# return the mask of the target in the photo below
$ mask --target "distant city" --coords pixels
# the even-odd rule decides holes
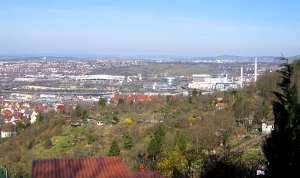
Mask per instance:
[[[105,98],[109,102],[113,97],[122,95],[126,96],[141,95],[189,95],[190,92],[195,89],[205,93],[216,91],[225,91],[231,89],[236,89],[250,84],[256,81],[256,78],[263,74],[279,69],[279,65],[273,61],[271,63],[264,57],[259,57],[257,61],[253,58],[245,61],[231,56],[223,57],[176,61],[156,59],[141,60],[131,59],[95,59],[61,58],[50,57],[14,58],[2,57],[0,62],[1,98],[3,101],[24,102],[30,102],[53,106],[66,103],[91,103],[96,102],[101,98]],[[166,65],[176,66],[179,68],[186,65],[194,67],[189,71],[184,74],[177,70],[162,68],[159,73],[159,68]],[[198,65],[200,70],[193,71]],[[158,71],[152,70],[157,67]]]
[[[266,62],[259,57],[247,61],[241,60],[227,56],[229,58],[221,57],[208,59],[182,60],[173,60],[151,59],[146,60],[128,59],[89,59],[44,57],[20,58],[2,58],[0,61],[0,98],[1,116],[6,125],[10,125],[15,128],[18,121],[25,123],[34,123],[37,119],[38,113],[42,113],[73,110],[78,105],[90,107],[95,106],[102,99],[111,104],[118,103],[121,98],[127,103],[132,102],[144,102],[158,99],[159,97],[180,95],[185,96],[189,96],[195,91],[207,94],[220,91],[224,91],[241,88],[255,83],[257,79],[262,75],[280,69],[280,65],[273,59],[272,63]],[[1,138],[9,137],[16,132],[4,132],[2,127]]]

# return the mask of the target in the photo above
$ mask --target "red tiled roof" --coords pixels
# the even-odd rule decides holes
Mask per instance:
[[[22,113],[17,111],[18,112],[14,112],[13,115],[13,116],[20,117],[22,116]]]
[[[51,177],[68,178],[70,177],[75,178],[116,178],[123,177],[125,178],[130,177],[134,178],[143,177],[148,178],[153,177],[161,177],[158,172],[152,172],[148,171],[144,172],[138,172],[136,173],[128,171],[120,157],[100,157],[98,158],[77,158],[57,159],[53,159],[33,160],[32,164],[32,168],[31,177],[34,178],[53,178]]]
[[[215,105],[218,107],[225,107],[225,103],[220,103],[222,102],[218,103]]]
[[[64,105],[59,105],[55,108],[58,110],[63,110],[64,109]]]
[[[2,117],[7,120],[11,120],[13,116],[12,114],[10,115],[3,115]]]
[[[43,111],[43,107],[41,105],[37,105],[33,107],[34,111],[38,113],[42,113]]]
[[[151,97],[147,95],[142,95],[137,97],[137,101],[151,101]]]
[[[3,124],[1,128],[1,131],[4,132],[15,132],[16,130],[16,125],[15,125],[11,123],[6,123],[8,124]]]
[[[9,109],[5,109],[2,111],[2,115],[12,115],[12,111],[8,110]]]
[[[134,96],[130,96],[126,98],[126,102],[130,102],[133,101],[134,102],[136,98]]]

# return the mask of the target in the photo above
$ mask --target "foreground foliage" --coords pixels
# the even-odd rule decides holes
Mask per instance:
[[[265,141],[263,146],[263,150],[268,161],[267,168],[267,175],[270,177],[296,177],[299,172],[300,158],[300,105],[298,101],[297,92],[297,88],[295,83],[291,81],[292,76],[293,72],[293,67],[287,64],[285,64],[281,70],[282,80],[278,85],[280,86],[281,90],[280,92],[275,92],[277,99],[273,102],[274,122],[274,129],[269,137]]]

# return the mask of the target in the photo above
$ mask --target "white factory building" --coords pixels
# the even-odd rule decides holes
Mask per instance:
[[[188,85],[189,88],[203,90],[207,91],[216,90],[226,90],[230,88],[235,88],[238,86],[227,79],[227,74],[226,77],[211,77],[210,75],[204,74],[195,74],[191,77],[193,77],[193,81],[190,83]]]
[[[81,75],[77,76],[70,76],[71,79],[80,80],[88,80],[103,81],[118,82],[123,83],[125,79],[125,76],[121,76],[107,75]]]

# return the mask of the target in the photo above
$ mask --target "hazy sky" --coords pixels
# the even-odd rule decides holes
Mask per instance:
[[[94,55],[162,55],[185,56],[211,56],[229,54],[248,56],[261,55],[278,55],[282,54],[289,56],[300,54],[300,0],[294,0],[79,0],[0,0],[0,54],[71,54]]]

